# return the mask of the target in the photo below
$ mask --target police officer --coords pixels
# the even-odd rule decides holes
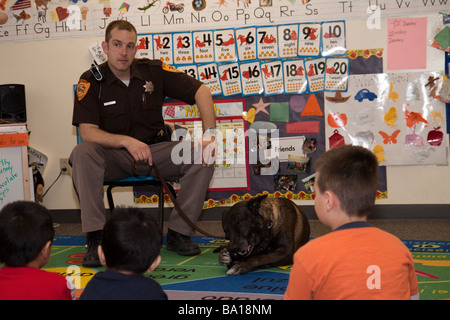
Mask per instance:
[[[199,81],[157,60],[135,59],[137,36],[135,26],[124,20],[116,20],[108,25],[102,47],[109,60],[99,66],[99,72],[86,71],[81,76],[76,89],[73,117],[73,125],[78,126],[83,142],[78,144],[71,153],[70,159],[73,169],[73,183],[77,193],[81,210],[82,228],[87,234],[87,252],[83,260],[83,266],[100,266],[97,250],[105,220],[105,215],[103,181],[121,179],[134,174],[155,174],[151,167],[154,162],[164,178],[176,179],[180,181],[180,189],[176,199],[187,216],[195,223],[200,215],[207,190],[215,168],[208,156],[214,156],[214,147],[210,140],[204,138],[201,142],[201,153],[206,156],[203,162],[193,161],[176,165],[171,158],[171,151],[179,142],[165,141],[164,123],[162,115],[162,104],[166,96],[183,101],[189,104],[196,104],[199,109],[204,130],[216,127],[213,102],[209,89]],[[181,255],[194,255],[200,253],[199,247],[190,238],[193,232],[174,208],[170,218],[166,249],[174,251]]]

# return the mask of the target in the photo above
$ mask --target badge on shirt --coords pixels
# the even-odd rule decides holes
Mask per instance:
[[[90,86],[90,83],[87,81],[83,79],[80,79],[77,85],[76,92],[78,101],[80,101],[84,98],[88,91]]]
[[[145,92],[148,92],[149,94],[153,93],[155,88],[153,83],[150,81],[146,81],[145,85],[143,87],[145,88]]]

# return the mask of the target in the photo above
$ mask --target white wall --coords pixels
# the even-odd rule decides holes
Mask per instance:
[[[26,92],[28,127],[31,131],[30,146],[48,155],[48,164],[44,174],[46,189],[59,174],[59,158],[68,157],[76,142],[75,131],[71,124],[73,101],[73,86],[78,80],[80,74],[90,66],[92,60],[86,48],[102,38],[70,38],[64,39],[0,43],[0,83],[23,83],[26,87]],[[446,166],[403,166],[401,167],[387,167],[388,198],[378,201],[379,204],[450,204],[450,168]],[[368,30],[365,26],[365,21],[347,21],[347,45],[349,49],[359,49],[385,47],[386,29],[384,20],[380,30]],[[45,197],[43,204],[50,209],[74,209],[78,207],[70,176],[65,175],[60,178]],[[433,48],[428,48],[428,70],[443,71],[443,54]],[[132,192],[129,188],[126,192],[115,193],[116,203],[122,205],[133,205]],[[299,204],[313,204],[309,200]]]

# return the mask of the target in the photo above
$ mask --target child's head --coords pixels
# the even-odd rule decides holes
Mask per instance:
[[[159,255],[161,244],[161,231],[153,218],[148,214],[136,208],[115,208],[110,219],[107,221],[103,230],[101,245],[99,249],[100,258],[107,268],[119,272],[129,272],[139,274],[149,271],[156,260],[159,264]]]
[[[340,207],[348,216],[361,217],[367,216],[371,211],[375,203],[377,189],[378,175],[378,162],[376,156],[369,150],[360,146],[345,145],[340,147],[331,149],[320,156],[314,164],[316,171],[315,188],[318,188],[320,193],[330,191],[336,195],[340,202]]]
[[[54,231],[52,219],[50,212],[44,207],[36,202],[21,201],[18,201],[7,204],[0,212],[0,261],[10,267],[17,267],[26,266],[34,261],[39,260],[38,266],[41,267],[48,262],[50,255],[49,249],[54,237]]]

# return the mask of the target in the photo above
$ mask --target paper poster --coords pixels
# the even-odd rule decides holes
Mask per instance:
[[[151,34],[144,34],[142,35],[138,35],[137,44],[137,49],[136,58],[143,58],[152,59],[154,58],[153,53],[153,38]],[[100,48],[102,53],[104,54],[102,49]],[[103,62],[106,61],[106,55],[105,58]]]
[[[342,55],[346,53],[346,38],[345,21],[339,21],[337,22],[330,22],[322,23],[322,56],[335,56]]]
[[[380,15],[384,17],[410,17],[448,11],[448,1],[444,0],[350,1],[331,0],[274,1],[270,0],[252,1],[248,0],[240,1],[221,0],[217,1],[196,0],[192,1],[168,1],[146,0],[139,1],[105,0],[94,1],[82,0],[0,0],[0,42],[32,40],[49,40],[59,38],[104,37],[105,29],[109,22],[115,20],[127,20],[135,26],[138,33],[148,33],[150,29],[159,32],[179,32],[183,30],[242,28],[250,26],[295,24],[301,22],[311,22],[340,20],[359,21],[365,30],[367,21],[379,19]],[[299,30],[299,38],[304,38],[304,30]]]
[[[238,52],[238,57],[240,61],[251,60],[256,59],[257,52],[256,29],[255,27],[239,29],[235,31],[236,40],[236,44]]]
[[[154,33],[153,38],[154,59],[158,59],[168,64],[173,64],[174,62],[173,57],[172,34],[155,34]]]
[[[199,79],[198,70],[197,66],[195,65],[186,65],[184,66],[177,66],[177,69],[180,71],[184,72],[190,76],[196,79]]]
[[[345,91],[347,87],[349,60],[345,57],[335,57],[337,47],[344,48],[340,53],[345,53],[345,22],[340,21],[318,23],[288,24],[276,26],[265,26],[184,32],[146,34],[138,35],[138,48],[136,57],[158,59],[166,63],[175,64],[178,69],[202,81],[209,87],[213,95],[221,95],[228,96],[240,94],[247,95],[254,95],[263,93],[267,96],[285,93],[289,94],[316,93],[324,91]],[[326,45],[328,52],[322,52],[322,42]],[[326,53],[329,57],[319,56]],[[230,62],[235,64],[227,66]]]
[[[319,58],[317,59],[305,60],[305,66],[308,83],[309,88],[310,92],[318,92],[324,90],[325,76],[326,64],[326,58]]]
[[[214,52],[213,31],[200,31],[193,33],[194,49],[194,63],[205,63],[214,62]]]
[[[387,25],[388,29],[387,40],[387,69],[390,70],[413,69],[425,69],[426,67],[427,30],[427,18],[406,18],[402,19],[388,19]]]
[[[297,23],[292,25],[287,25],[279,26],[278,29],[279,56],[281,58],[290,58],[297,57],[298,43],[298,31],[299,29]]]
[[[192,33],[188,32],[182,33],[173,33],[174,50],[173,54],[174,58],[174,64],[188,64],[193,63],[193,48]]]
[[[220,76],[221,83],[222,89],[222,94],[225,96],[229,96],[238,94],[242,93],[241,83],[240,78],[239,67],[238,63],[227,64],[219,65],[218,68]]]
[[[324,90],[329,91],[347,91],[348,78],[349,74],[349,58],[328,58],[326,61],[325,84]]]
[[[320,48],[321,42],[321,23],[312,23],[310,24],[299,24],[299,33],[298,56],[317,56],[320,54],[321,46]]]
[[[217,111],[217,123],[216,127],[218,138],[221,142],[218,146],[214,165],[215,167],[213,178],[210,185],[209,191],[231,189],[236,190],[249,188],[249,167],[247,152],[248,148],[246,144],[246,124],[242,117],[245,106],[245,100],[239,99],[234,100],[215,101],[215,107]],[[164,120],[178,125],[185,128],[183,138],[195,140],[197,132],[203,133],[201,121],[197,105],[192,106],[181,102],[179,103],[166,103],[163,107],[163,114]],[[178,184],[174,184],[174,188],[178,189]]]
[[[199,81],[200,80],[201,81],[209,88],[212,95],[217,95],[222,93],[219,74],[218,68],[216,63],[212,63],[210,64],[202,65],[198,66]]]
[[[257,27],[257,53],[259,59],[274,59],[278,58],[277,27]]]
[[[277,139],[272,139],[274,147],[274,152],[278,154],[280,162],[287,162],[290,156],[303,156],[305,155],[302,149],[305,140],[305,136],[294,136],[292,137],[281,137]]]
[[[303,93],[307,91],[307,79],[305,71],[304,60],[299,59],[297,60],[288,60],[283,62],[283,67],[284,87],[285,93]]]
[[[264,93],[267,95],[282,94],[284,90],[283,89],[283,79],[282,62],[279,60],[261,64],[261,68],[263,76]]]
[[[444,141],[444,132],[446,132],[446,121],[445,104],[437,98],[442,84],[441,76],[433,71],[422,73],[397,73],[349,76],[348,91],[341,94],[339,99],[335,98],[335,93],[325,93],[325,126],[326,148],[330,149],[343,144],[361,145],[373,151],[378,158],[380,165],[413,165],[446,164],[447,158],[447,145]]]
[[[256,62],[252,62],[240,64],[240,71],[242,86],[242,95],[253,95],[262,93],[264,88],[262,83],[261,74],[260,63],[255,61]]]
[[[218,30],[213,32],[214,38],[214,42],[215,62],[229,62],[237,60],[235,38],[234,29],[227,29],[225,30]]]

